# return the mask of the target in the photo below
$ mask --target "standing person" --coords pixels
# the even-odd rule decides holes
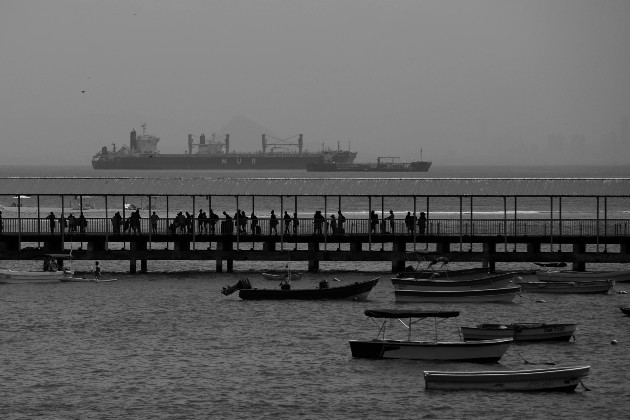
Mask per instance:
[[[45,218],[49,220],[49,226],[51,235],[52,234],[54,234],[55,228],[56,222],[55,224],[56,217],[52,211],[51,211],[49,215]]]
[[[216,232],[216,225],[218,219],[219,221],[219,217],[215,212],[214,214],[213,209],[210,209],[209,219],[210,221],[210,234],[215,234]]]
[[[205,214],[202,209],[199,209],[199,212],[197,220],[198,220],[198,231],[200,234],[203,233],[203,229],[205,222],[206,217]]]
[[[314,234],[322,234],[322,226],[325,219],[320,210],[317,210],[314,215]]]
[[[407,229],[407,233],[413,233],[414,227],[414,215],[413,217],[409,211],[405,217],[405,224]]]
[[[424,235],[426,230],[426,220],[427,220],[424,212],[421,212],[419,217],[418,220],[419,235]]]
[[[283,216],[285,228],[284,229],[284,234],[290,234],[291,217],[286,210],[285,212],[284,210],[284,216]]]
[[[331,220],[330,225],[332,233],[333,234],[337,234],[337,223],[336,219],[334,215],[332,215],[330,216]]]
[[[223,234],[232,234],[233,232],[233,220],[231,216],[225,211],[223,211],[223,215],[225,216],[225,220],[222,227],[221,232]]]
[[[392,210],[389,211],[389,216],[386,218],[389,220],[391,232],[393,235],[395,232],[395,218],[394,214]]]
[[[373,209],[372,211],[371,209],[370,218],[370,222],[371,226],[370,227],[371,233],[376,233],[376,230],[379,222],[378,217]]]
[[[86,233],[87,221],[83,213],[84,212],[81,212],[78,221],[81,234],[82,233]]]
[[[260,234],[260,228],[258,225],[258,219],[256,215],[255,215],[253,211],[250,216],[252,234]]]
[[[345,234],[345,231],[344,224],[346,220],[345,216],[344,216],[340,210],[338,212],[337,223],[338,221],[338,233],[343,234]]]
[[[248,218],[246,215],[245,211],[243,210],[241,213],[239,221],[241,227],[241,231],[243,234],[247,234],[247,222]]]
[[[297,213],[293,213],[293,235],[297,235],[299,223],[299,220],[297,216]]]
[[[119,234],[121,233],[121,229],[122,217],[119,211],[117,211],[111,220],[112,220],[113,232]]]
[[[97,281],[100,279],[101,273],[101,269],[98,261],[95,262],[94,273],[94,277]]]
[[[187,211],[186,212],[185,220],[186,228],[186,232],[190,234],[191,232],[192,234],[193,226],[193,218],[191,214]]]
[[[278,234],[277,229],[278,222],[277,217],[275,214],[274,210],[271,210],[270,221],[270,236],[274,230],[276,235]]]
[[[157,234],[157,231],[158,221],[160,218],[156,213],[154,210],[152,214],[150,217],[152,232],[152,233]]]
[[[3,224],[2,215],[2,211],[0,211],[0,234],[4,233],[3,232],[3,228],[4,228]]]
[[[61,232],[64,232],[66,227],[67,227],[67,223],[66,219],[62,214],[59,218],[59,223]]]

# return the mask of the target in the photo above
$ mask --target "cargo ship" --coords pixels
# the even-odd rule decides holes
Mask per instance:
[[[118,169],[159,170],[187,169],[196,170],[239,170],[306,169],[308,164],[318,162],[351,164],[358,153],[347,150],[321,148],[320,152],[303,151],[303,134],[298,135],[298,141],[292,143],[285,140],[273,139],[262,133],[262,151],[251,153],[236,153],[231,151],[229,134],[219,138],[214,134],[207,142],[205,135],[201,134],[196,143],[193,135],[188,134],[188,152],[183,154],[161,154],[157,147],[160,138],[147,133],[147,125],[143,123],[141,136],[135,130],[131,130],[129,146],[125,145],[118,149],[114,143],[111,149],[104,147],[92,158],[93,169]]]
[[[428,172],[433,162],[428,161],[400,162],[398,157],[379,157],[376,163],[359,163],[331,162],[321,161],[307,164],[307,171],[312,172]]]

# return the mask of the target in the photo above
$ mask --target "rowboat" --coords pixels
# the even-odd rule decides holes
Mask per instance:
[[[482,289],[460,290],[451,291],[445,290],[394,290],[396,302],[512,302],[521,290],[520,286],[491,289]]]
[[[416,278],[392,278],[391,281],[395,290],[417,290],[432,291],[437,290],[460,291],[475,289],[492,289],[510,287],[515,286],[513,273],[503,273],[505,274],[488,275],[468,280],[428,280]]]
[[[113,282],[118,280],[117,278],[103,279],[90,278],[80,277],[69,276],[65,276],[63,277],[59,277],[58,280],[65,283],[66,282],[78,282],[82,283],[91,282],[99,283],[104,282]]]
[[[539,369],[503,371],[479,371],[459,372],[437,371],[424,371],[425,387],[430,390],[475,390],[498,391],[560,391],[569,392],[574,391],[583,378],[589,374],[590,366],[577,366],[573,367],[555,367]]]
[[[277,273],[263,272],[262,275],[266,280],[273,280],[278,281],[287,280],[292,281],[296,280],[300,280],[302,276],[302,273],[298,272],[292,272],[282,273],[284,274]]]
[[[565,282],[569,281],[578,282],[587,282],[599,280],[612,280],[616,282],[630,282],[630,270],[610,271],[584,271],[562,270],[537,270],[536,273],[539,281],[560,281]]]
[[[72,268],[64,268],[62,263],[64,259],[72,259],[68,254],[47,254],[42,257],[34,261],[30,270],[22,270],[0,269],[0,283],[14,284],[33,283],[59,283],[58,278],[67,275],[73,275]]]
[[[502,338],[511,338],[515,341],[568,341],[573,335],[577,328],[577,324],[573,323],[558,323],[554,324],[538,323],[515,323],[511,324],[480,324],[475,327],[459,327],[465,341],[480,340]]]
[[[630,307],[620,307],[620,309],[624,314],[629,315],[630,315]]]
[[[437,326],[435,328],[435,339],[431,341],[417,341],[411,339],[411,326],[426,318],[434,318],[437,324],[437,319],[445,319],[459,316],[459,311],[421,311],[389,310],[366,310],[365,314],[380,327],[376,338],[369,340],[349,340],[352,356],[356,358],[391,359],[434,360],[468,361],[475,362],[497,362],[507,350],[513,339],[507,338],[466,342],[467,341],[437,341]],[[408,329],[407,338],[403,340],[387,339],[385,333],[388,320],[393,320],[394,324],[402,324]],[[381,325],[374,319],[383,319]]]
[[[476,279],[491,274],[487,268],[473,268],[449,270],[430,270],[408,271],[397,273],[397,278],[435,279],[442,280],[457,280]]]
[[[606,294],[614,286],[615,282],[612,280],[598,280],[594,281],[564,282],[557,281],[521,282],[518,283],[522,288],[524,292],[535,293],[569,293],[573,294],[577,293],[586,294],[595,294],[599,293]]]
[[[327,281],[323,281],[315,288],[291,288],[288,282],[283,282],[280,288],[276,289],[264,289],[252,288],[249,279],[242,279],[233,286],[223,288],[222,293],[227,296],[238,290],[240,298],[244,300],[316,300],[347,299],[359,301],[366,300],[371,290],[375,287],[379,280],[378,277],[368,281],[358,282],[341,286],[333,287],[329,287]]]

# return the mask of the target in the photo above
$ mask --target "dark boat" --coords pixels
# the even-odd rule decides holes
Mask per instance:
[[[630,307],[620,307],[620,310],[625,314],[630,316]]]
[[[301,288],[297,289],[284,287],[275,289],[262,289],[252,288],[248,279],[242,279],[233,286],[223,288],[222,293],[227,296],[238,290],[240,298],[244,300],[319,300],[348,299],[360,301],[366,300],[371,290],[375,287],[380,278],[375,278],[371,280],[335,287],[329,287],[327,281],[323,281],[319,283],[318,287],[310,289]]]
[[[289,143],[285,141],[274,143],[267,141],[265,134],[262,135],[262,151],[254,153],[235,153],[230,150],[229,133],[220,139],[214,136],[207,142],[204,134],[199,135],[199,143],[194,143],[192,135],[188,134],[188,153],[182,154],[164,154],[159,152],[157,145],[159,138],[146,133],[146,124],[142,124],[143,133],[137,136],[135,129],[130,134],[130,141],[129,146],[123,146],[117,150],[115,143],[110,151],[106,146],[92,158],[92,165],[94,169],[147,169],[158,170],[181,169],[218,170],[285,169],[306,169],[307,164],[324,160],[329,162],[352,163],[358,152],[328,149],[317,152],[304,151],[301,133],[296,143]]]
[[[404,163],[397,161],[401,158],[389,157],[379,157],[376,163],[369,163],[333,162],[328,162],[324,161],[309,163],[306,169],[310,172],[428,172],[433,162],[423,161],[417,161]]]

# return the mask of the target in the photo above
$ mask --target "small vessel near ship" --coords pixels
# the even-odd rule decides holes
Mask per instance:
[[[379,157],[376,163],[357,163],[338,161],[324,161],[309,163],[306,169],[310,172],[428,172],[433,162],[423,160],[410,162],[400,162],[400,157]]]
[[[219,138],[215,134],[207,141],[204,133],[200,135],[198,143],[194,143],[193,134],[188,134],[188,152],[183,154],[162,154],[157,147],[160,138],[146,132],[147,125],[143,122],[141,136],[131,130],[129,146],[125,145],[118,149],[114,143],[111,150],[104,146],[92,159],[93,169],[150,169],[157,170],[188,169],[207,170],[306,169],[308,164],[321,161],[333,163],[352,163],[358,153],[348,150],[324,148],[318,152],[311,152],[304,150],[302,133],[297,136],[297,141],[275,139],[262,133],[262,151],[251,153],[238,153],[231,151],[229,133]]]

